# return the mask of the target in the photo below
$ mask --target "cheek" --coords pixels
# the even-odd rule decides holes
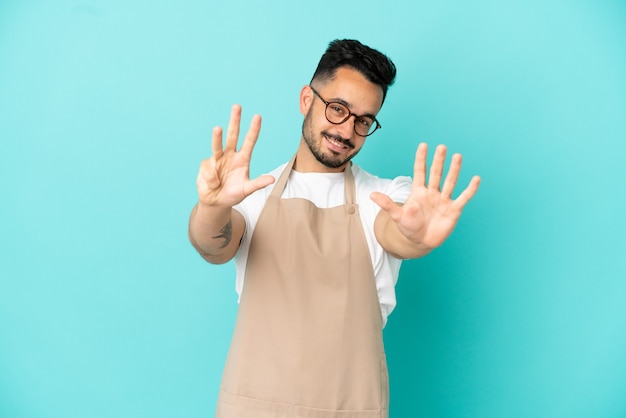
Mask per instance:
[[[365,143],[365,138],[355,135],[352,141],[352,142],[355,147],[354,150],[355,152],[360,150],[363,146]]]
[[[312,132],[319,133],[323,131],[330,131],[335,125],[331,124],[326,120],[324,115],[320,115],[313,111],[311,108],[306,114],[304,120],[304,125],[308,130]]]

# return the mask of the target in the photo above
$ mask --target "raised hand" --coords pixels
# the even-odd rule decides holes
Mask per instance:
[[[241,112],[241,106],[233,105],[226,135],[226,142],[224,147],[222,136],[223,132],[221,127],[214,127],[212,134],[212,156],[201,163],[196,182],[200,203],[208,206],[219,207],[231,207],[237,204],[250,194],[274,182],[274,178],[268,175],[264,175],[252,180],[249,177],[251,154],[259,135],[261,124],[261,117],[257,115],[253,116],[250,126],[240,150],[237,151],[238,140],[240,132]]]
[[[406,258],[422,255],[441,245],[454,229],[466,204],[475,195],[480,183],[479,176],[474,176],[467,187],[456,199],[452,200],[452,194],[456,185],[463,160],[460,154],[453,154],[449,170],[442,185],[443,168],[446,156],[446,147],[442,145],[437,147],[430,170],[430,174],[426,185],[426,176],[427,168],[426,159],[428,146],[423,142],[417,149],[414,167],[414,175],[411,192],[405,203],[401,205],[394,202],[387,196],[381,193],[375,192],[371,195],[372,200],[377,203],[388,216],[403,239],[393,235],[395,231],[382,240],[381,244],[385,247],[390,246],[387,250]],[[385,233],[389,234],[388,227],[389,222],[385,222]],[[382,229],[378,231],[377,236],[383,234]]]

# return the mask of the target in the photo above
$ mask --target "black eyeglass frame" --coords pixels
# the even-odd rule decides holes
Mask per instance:
[[[371,115],[357,115],[351,112],[349,108],[345,105],[341,103],[337,102],[330,102],[325,100],[313,87],[309,85],[314,94],[326,105],[325,112],[325,116],[328,121],[329,122],[336,125],[339,125],[346,122],[352,115],[356,119],[364,117],[372,118],[376,125],[372,131],[365,135],[360,134],[356,129],[356,122],[353,127],[355,133],[360,136],[365,137],[371,136],[375,132],[382,127],[376,118]],[[342,121],[338,122],[334,122],[329,119],[327,113],[328,107],[332,104],[336,104],[341,106],[347,109],[348,113]]]

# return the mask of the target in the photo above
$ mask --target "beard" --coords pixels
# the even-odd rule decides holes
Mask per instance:
[[[328,154],[325,154],[321,149],[321,142],[324,136],[331,138],[345,145],[354,150],[355,148],[351,141],[325,131],[320,131],[321,141],[317,141],[312,122],[312,107],[307,113],[304,119],[302,130],[303,139],[318,162],[329,168],[338,168],[350,161],[358,152],[358,151],[345,156],[330,150]]]

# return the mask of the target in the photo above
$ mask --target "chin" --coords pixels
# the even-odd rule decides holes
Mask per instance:
[[[329,151],[329,154],[325,154],[315,153],[314,154],[318,162],[319,162],[326,167],[335,169],[343,166],[351,160],[355,154],[349,155],[342,158],[336,155],[331,151]]]

